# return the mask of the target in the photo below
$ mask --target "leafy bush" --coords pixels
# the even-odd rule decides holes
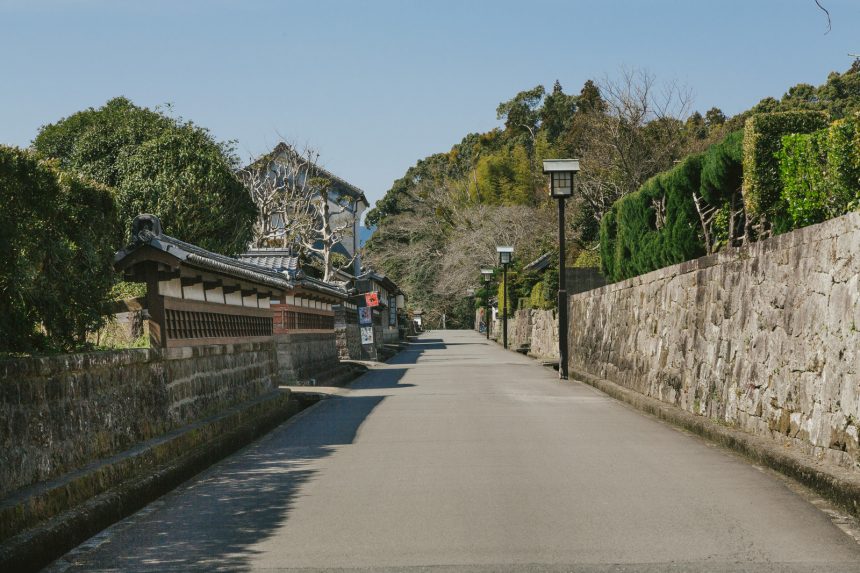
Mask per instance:
[[[508,270],[507,277],[507,310],[510,317],[517,308],[517,304],[518,298],[515,287],[517,277],[517,273],[510,270]],[[497,303],[500,314],[503,310],[503,305],[504,283],[501,272],[497,276],[498,283],[497,294]]]
[[[572,266],[574,268],[601,268],[601,254],[599,250],[593,246],[586,246],[577,256]]]
[[[59,159],[62,167],[116,189],[116,199],[121,230],[126,232],[135,215],[146,212],[158,215],[166,232],[209,250],[231,254],[245,250],[256,209],[234,172],[237,162],[230,145],[216,142],[208,131],[191,123],[171,118],[159,112],[136,106],[126,98],[114,98],[101,108],[84,110],[41,129],[34,142],[35,149],[44,155]]]
[[[543,281],[538,281],[532,288],[529,298],[529,307],[537,309],[551,309],[557,307],[557,291],[551,291],[548,285]]]
[[[778,155],[781,179],[783,184],[782,195],[791,219],[791,229],[815,223],[843,214],[855,206],[860,196],[860,132],[857,118],[837,120],[826,129],[809,134],[794,134],[782,137],[782,147]]]
[[[604,275],[614,282],[699,256],[705,252],[698,234],[698,221],[692,197],[693,192],[698,192],[701,183],[702,155],[692,155],[673,169],[649,179],[637,192],[628,195],[615,203],[601,222],[601,262]]]
[[[786,135],[811,133],[827,126],[827,114],[819,111],[788,111],[790,112],[760,113],[749,118],[745,124],[743,146],[743,191],[747,217],[751,220],[757,221],[764,229],[769,228],[776,232],[783,232],[791,226],[785,205],[782,199],[779,162],[777,156],[782,144],[782,137]]]
[[[27,151],[0,146],[0,249],[5,254],[0,264],[0,351],[25,352],[74,348],[84,343],[87,331],[96,329],[101,323],[102,311],[113,281],[112,260],[116,247],[117,225],[113,198],[107,189],[74,175],[61,172],[55,163],[44,161]]]

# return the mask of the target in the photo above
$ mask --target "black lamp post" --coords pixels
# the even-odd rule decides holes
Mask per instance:
[[[507,246],[497,246],[496,249],[499,255],[499,262],[503,268],[503,303],[502,307],[503,325],[503,346],[506,350],[508,347],[507,310],[507,270],[508,266],[512,261],[513,247]]]
[[[485,290],[486,294],[485,299],[485,327],[487,340],[489,340],[490,334],[489,304],[489,284],[493,274],[493,270],[482,268],[481,272],[485,285]]]
[[[575,174],[579,171],[579,159],[551,159],[543,161],[543,172],[550,175],[550,196],[558,200],[559,210],[558,214],[559,254],[559,280],[558,303],[559,331],[559,379],[568,379],[568,313],[565,268],[566,255],[565,250],[565,200],[573,195],[573,182]]]

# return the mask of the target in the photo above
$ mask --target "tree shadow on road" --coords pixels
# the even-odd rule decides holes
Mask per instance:
[[[108,568],[123,571],[250,571],[252,558],[259,552],[254,546],[272,535],[286,523],[302,488],[313,481],[318,471],[318,461],[330,455],[339,447],[353,443],[362,423],[386,396],[346,396],[327,399],[243,450],[215,465],[131,518],[117,525],[109,535],[110,542],[76,559],[70,571]],[[388,387],[394,387],[406,369],[392,369],[379,372]]]

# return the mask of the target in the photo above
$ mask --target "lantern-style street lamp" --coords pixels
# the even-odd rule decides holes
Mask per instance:
[[[485,286],[485,290],[486,294],[485,299],[485,323],[486,337],[489,341],[490,334],[489,301],[489,284],[493,275],[493,269],[482,268],[481,272]]]
[[[502,308],[503,324],[503,346],[506,350],[508,347],[507,309],[507,270],[508,266],[512,261],[513,251],[513,247],[507,246],[497,246],[496,249],[499,255],[499,264],[501,264],[503,268],[503,304]]]
[[[568,313],[565,265],[566,258],[565,249],[565,200],[573,194],[574,175],[579,171],[579,159],[549,159],[543,161],[543,173],[550,175],[550,194],[552,198],[558,199],[559,269],[558,311],[559,323],[559,379],[568,379]]]

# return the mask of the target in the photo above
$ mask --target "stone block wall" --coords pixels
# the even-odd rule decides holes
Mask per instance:
[[[860,213],[854,213],[744,247],[732,249],[570,297],[570,367],[611,381],[692,412],[801,450],[829,462],[860,472]]]
[[[290,385],[306,385],[314,383],[339,367],[338,350],[336,335],[332,333],[296,333],[275,335],[275,343],[277,351],[278,373],[279,383]]]
[[[529,355],[549,360],[553,359],[558,360],[559,354],[558,325],[558,318],[555,310],[532,310],[532,322],[531,337]]]
[[[98,459],[119,453],[136,444],[272,389],[275,372],[274,346],[269,342],[164,351],[141,349],[10,360],[0,364],[0,497],[16,489],[62,475]]]

